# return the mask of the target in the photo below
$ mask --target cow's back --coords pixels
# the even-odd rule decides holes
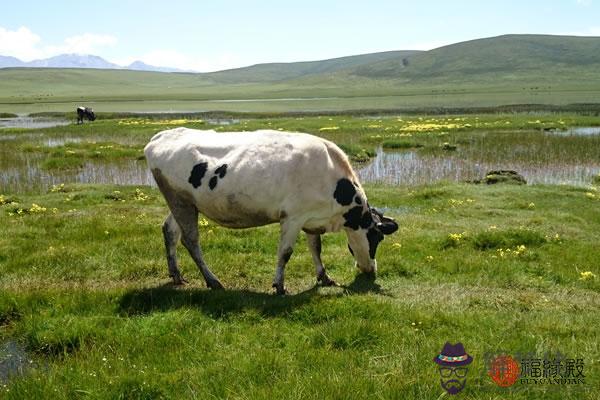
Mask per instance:
[[[198,209],[208,217],[226,226],[237,227],[257,226],[278,221],[284,216],[302,215],[316,221],[328,218],[339,208],[332,195],[337,181],[353,173],[343,153],[332,143],[312,135],[265,130],[263,131],[222,133],[178,128],[158,133],[144,149],[148,164],[155,174],[157,169],[171,188],[193,199]]]

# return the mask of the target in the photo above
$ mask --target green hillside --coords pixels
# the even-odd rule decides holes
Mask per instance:
[[[220,83],[275,82],[310,75],[330,73],[353,68],[358,68],[372,64],[406,58],[422,52],[418,51],[390,51],[377,53],[344,57],[326,60],[288,63],[274,63],[260,64],[248,67],[226,70],[207,74],[211,80]]]
[[[474,77],[478,78],[496,76],[513,80],[524,78],[536,77],[541,80],[559,79],[563,80],[589,78],[597,80],[600,76],[600,37],[584,37],[537,35],[506,35],[497,37],[474,40],[446,46],[425,52],[421,52],[407,58],[402,56],[358,67],[348,72],[352,74],[370,78],[381,78],[404,79],[410,82],[417,82],[433,79],[446,82],[451,81],[464,82]],[[572,72],[564,77],[556,76],[560,72]],[[580,71],[586,71],[585,77],[574,73]]]
[[[163,110],[186,111],[228,110],[235,111],[285,111],[410,108],[421,107],[473,107],[512,104],[546,104],[597,103],[600,96],[600,38],[533,35],[508,35],[459,43],[424,52],[414,51],[394,51],[307,62],[262,64],[248,67],[210,73],[167,73],[120,70],[0,68],[0,112],[62,111],[71,109],[74,103],[101,104],[104,111],[158,111]]]

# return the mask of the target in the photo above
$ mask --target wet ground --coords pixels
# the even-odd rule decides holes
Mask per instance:
[[[491,170],[504,169],[514,170],[523,175],[529,184],[564,184],[582,186],[590,185],[593,177],[600,173],[600,127],[578,127],[560,131],[473,132],[466,136],[449,151],[439,148],[410,149],[401,151],[386,151],[380,148],[372,161],[355,166],[362,183],[386,183],[412,186],[431,183],[442,180],[463,182],[481,179]],[[80,168],[49,170],[42,168],[44,153],[21,151],[23,146],[31,145],[51,148],[76,143],[101,143],[104,139],[100,136],[89,137],[46,135],[42,132],[12,133],[0,134],[0,194],[27,192],[44,192],[54,185],[65,183],[85,183],[139,185],[155,185],[144,160],[118,160],[114,161],[96,160],[87,161]],[[27,123],[37,125],[54,123],[64,124],[68,121],[42,119]],[[234,124],[239,121],[224,118],[211,123]],[[122,140],[123,144],[133,145],[130,138]]]

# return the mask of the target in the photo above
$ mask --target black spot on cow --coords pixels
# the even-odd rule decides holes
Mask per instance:
[[[371,259],[375,258],[376,251],[379,243],[383,240],[384,236],[379,230],[372,228],[367,231],[367,238],[369,245],[369,254]]]
[[[195,165],[192,170],[189,178],[188,181],[194,188],[197,188],[201,186],[201,182],[207,170],[208,164],[207,162],[203,162]]]
[[[223,178],[226,174],[228,165],[227,164],[223,164],[215,170],[214,174],[219,176],[219,178]]]
[[[217,176],[214,176],[210,179],[209,184],[209,188],[212,190],[216,187],[218,180]]]
[[[344,225],[354,230],[358,230],[359,228],[368,229],[372,224],[373,220],[370,212],[363,212],[363,207],[357,206],[352,208],[347,212],[343,216],[346,221]]]
[[[337,183],[336,188],[333,195],[337,202],[342,205],[349,205],[351,204],[356,193],[356,190],[354,186],[351,181],[345,178],[341,178]]]
[[[354,199],[355,203],[359,205],[363,204],[362,203],[362,202],[359,196],[356,196]]]

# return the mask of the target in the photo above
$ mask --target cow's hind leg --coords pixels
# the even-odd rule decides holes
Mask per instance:
[[[210,270],[204,261],[201,249],[199,244],[198,221],[198,209],[192,204],[181,202],[175,205],[170,205],[171,211],[181,230],[182,237],[181,240],[201,272],[206,282],[207,286],[212,289],[223,289],[222,285],[216,277]]]
[[[327,274],[323,265],[321,258],[321,236],[318,234],[311,234],[307,233],[307,238],[308,246],[312,256],[312,258],[316,268],[316,273],[317,281],[319,282],[324,286],[337,286],[336,282],[331,279]]]
[[[278,261],[274,279],[272,286],[276,289],[277,294],[282,295],[286,293],[284,282],[284,269],[293,252],[293,247],[296,241],[298,235],[301,229],[302,224],[294,223],[293,221],[286,219],[281,222],[281,227],[280,240],[278,250]]]
[[[164,223],[162,229],[164,238],[169,274],[177,286],[187,282],[181,274],[177,264],[176,247],[181,237],[181,230],[172,213],[170,213]]]
[[[202,273],[208,287],[214,289],[222,289],[223,287],[217,278],[209,269],[203,259],[201,250],[198,240],[199,236],[198,231],[198,210],[189,196],[183,195],[172,188],[164,177],[159,169],[153,169],[152,172],[157,183],[166,200],[172,215],[167,220],[169,228],[174,225],[169,221],[173,219],[179,228],[181,236],[181,241],[188,251]],[[167,256],[169,260],[169,253],[172,249],[174,255],[175,246],[168,243],[165,235],[165,241],[167,245]],[[168,240],[173,240],[170,236]]]

